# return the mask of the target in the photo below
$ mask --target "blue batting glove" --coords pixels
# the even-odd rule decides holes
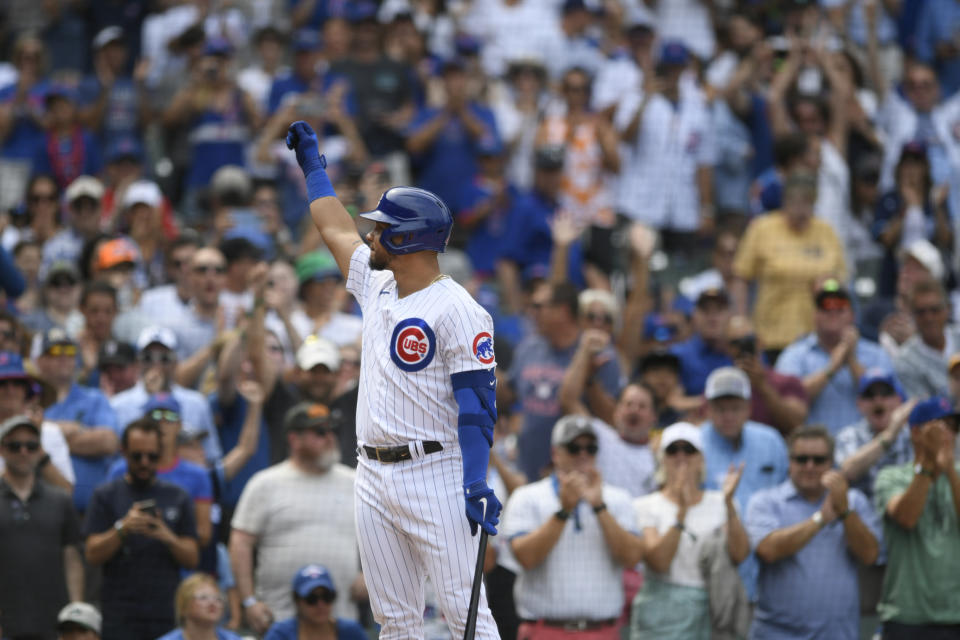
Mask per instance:
[[[325,158],[319,154],[318,148],[319,144],[317,136],[313,129],[305,121],[296,121],[290,125],[286,138],[286,144],[289,149],[295,150],[297,161],[306,177],[314,171],[327,168]]]
[[[482,480],[464,488],[466,506],[465,510],[467,518],[471,526],[471,534],[476,535],[479,526],[490,535],[497,535],[496,526],[499,522],[499,517],[502,507],[493,490],[487,486],[486,482]]]

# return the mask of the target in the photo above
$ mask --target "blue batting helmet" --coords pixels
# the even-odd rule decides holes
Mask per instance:
[[[387,190],[382,196],[375,211],[360,214],[360,217],[389,225],[389,229],[381,234],[380,242],[391,254],[405,254],[426,250],[444,252],[452,230],[453,218],[448,206],[437,196],[429,191],[412,187],[395,187]]]

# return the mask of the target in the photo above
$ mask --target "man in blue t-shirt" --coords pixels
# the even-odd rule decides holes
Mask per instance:
[[[443,68],[443,83],[447,102],[442,108],[426,107],[417,114],[410,126],[406,146],[417,172],[417,186],[432,191],[447,203],[455,202],[457,196],[472,179],[477,169],[475,160],[478,146],[482,141],[498,140],[498,133],[492,111],[479,103],[470,100],[468,94],[467,75],[461,61],[449,61]]]
[[[85,513],[92,491],[107,479],[107,472],[118,451],[122,432],[113,409],[105,395],[99,390],[77,384],[78,362],[78,346],[62,328],[55,327],[46,331],[42,337],[40,354],[36,358],[37,367],[43,378],[56,388],[57,402],[45,410],[44,419],[58,424],[69,446],[76,480],[73,497],[75,507],[80,514]]]
[[[692,336],[685,341],[672,345],[669,350],[681,360],[681,377],[685,393],[689,396],[698,396],[703,393],[707,376],[718,367],[732,366],[733,362],[727,352],[726,329],[730,316],[730,298],[726,291],[720,288],[707,288],[697,296],[692,318],[694,331]]]
[[[104,27],[94,38],[92,44],[94,51],[94,73],[83,80],[79,87],[79,102],[81,106],[81,116],[84,122],[99,135],[100,141],[105,148],[126,137],[132,137],[139,141],[142,116],[146,115],[145,107],[149,104],[142,65],[137,66],[137,77],[131,77],[127,70],[128,52],[122,28],[115,25]]]

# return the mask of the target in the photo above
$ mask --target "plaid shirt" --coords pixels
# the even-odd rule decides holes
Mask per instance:
[[[866,473],[855,482],[851,483],[851,487],[858,489],[864,493],[866,497],[872,501],[874,484],[878,473],[883,468],[887,466],[904,464],[913,460],[914,455],[908,429],[901,430],[889,449],[885,452],[877,462],[868,469]],[[839,467],[858,450],[873,440],[877,436],[864,418],[857,422],[841,429],[836,438],[835,449],[835,463]]]

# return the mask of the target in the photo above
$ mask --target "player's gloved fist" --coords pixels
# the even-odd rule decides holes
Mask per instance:
[[[490,535],[497,535],[496,526],[499,522],[499,515],[503,507],[491,488],[487,486],[486,482],[481,480],[472,484],[464,489],[466,505],[465,509],[467,518],[471,525],[471,535],[476,535],[479,526]]]
[[[326,169],[326,159],[319,154],[318,148],[319,142],[316,134],[309,124],[303,121],[296,121],[290,125],[286,138],[286,144],[289,149],[295,150],[297,160],[305,176],[318,169]]]

